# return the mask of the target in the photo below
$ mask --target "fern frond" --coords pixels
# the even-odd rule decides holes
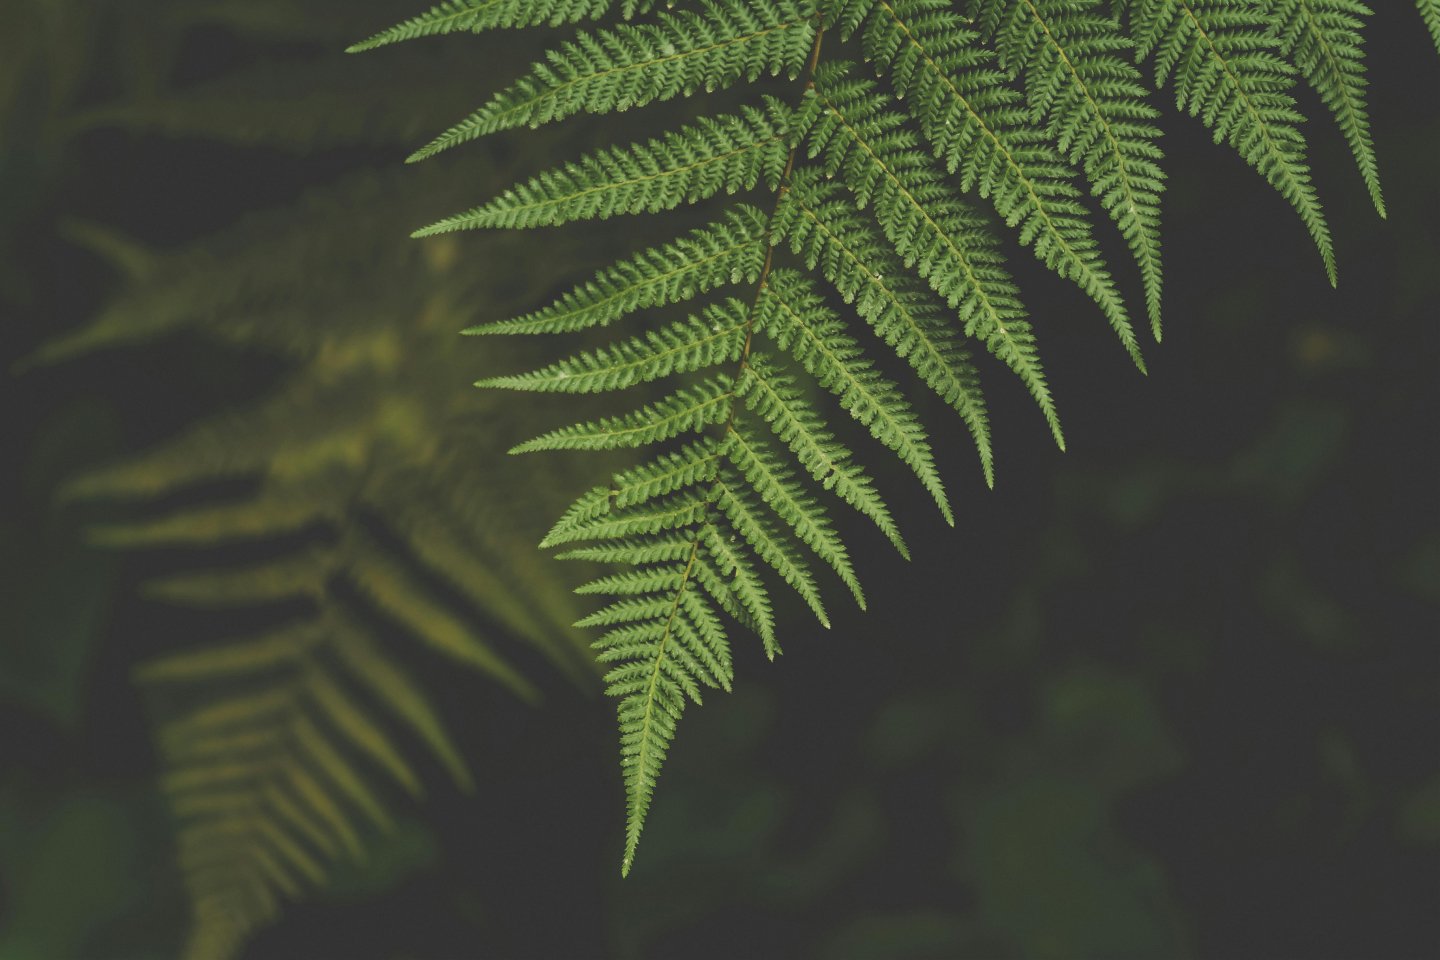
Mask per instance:
[[[542,541],[542,546],[553,546],[584,540],[607,540],[646,536],[700,523],[708,516],[712,505],[710,495],[688,492],[643,507],[608,513],[589,522],[552,534]]]
[[[607,693],[621,699],[617,711],[620,728],[621,763],[626,772],[627,810],[626,852],[622,864],[622,873],[628,873],[650,805],[656,781],[675,731],[675,724],[684,708],[683,686],[674,679],[673,648],[679,645],[674,628],[679,608],[678,595],[658,637],[642,647],[627,649],[630,661],[607,674]],[[691,558],[682,573],[682,589],[688,585],[696,551],[692,547]]]
[[[521,699],[533,703],[540,699],[537,689],[521,672],[498,653],[477,631],[475,625],[451,611],[428,595],[423,586],[383,551],[364,541],[359,534],[351,534],[363,544],[352,552],[347,572],[354,585],[419,640],[455,662],[467,665],[491,677]]]
[[[1365,18],[1374,15],[1369,7],[1358,0],[1266,0],[1266,7],[1274,19],[1280,41],[1280,54],[1295,64],[1331,112],[1352,153],[1375,208],[1382,218],[1386,215],[1368,113],[1362,34]]]
[[[1044,131],[1032,123],[1003,74],[993,66],[990,54],[947,0],[845,0],[854,6],[846,20],[857,22],[867,60],[890,79],[905,108],[951,173],[959,173],[962,189],[989,197],[998,212],[1046,266],[1080,286],[1099,306],[1139,369],[1145,369],[1127,312],[1090,230],[1089,216],[1073,183],[1074,173],[1050,143]],[[900,145],[899,116],[872,87],[843,79],[845,71],[837,64],[829,64],[825,79],[835,86],[826,101],[845,110],[851,127],[868,127],[865,138]]]
[[[776,515],[789,525],[796,537],[832,568],[851,591],[862,610],[866,607],[864,597],[845,546],[836,534],[823,508],[796,480],[793,472],[783,463],[764,437],[754,432],[746,420],[737,418],[732,424],[726,452],[735,469]],[[816,592],[813,606],[824,625],[829,626]]]
[[[627,510],[716,479],[727,444],[712,438],[702,438],[614,476],[611,486],[597,486],[575,501],[540,543],[541,547],[600,537],[610,538],[629,533],[614,530],[607,524],[617,521],[627,522],[649,514],[660,522],[665,517],[676,517],[678,526],[690,524],[684,506],[685,498],[665,504],[658,515],[648,511],[641,513]],[[652,563],[657,556],[647,553],[633,563]],[[671,541],[675,550],[685,553],[681,545],[689,541]],[[658,549],[666,546],[665,540],[651,541]],[[664,525],[643,533],[657,533]]]
[[[665,135],[660,139],[602,152],[554,171],[544,173],[474,210],[416,231],[413,236],[422,237],[469,229],[552,226],[583,219],[602,219],[621,214],[652,213],[703,200],[722,192],[731,194],[748,189],[763,179],[773,188],[778,182],[787,158],[784,109],[773,102],[766,111],[747,107],[737,116],[699,119],[696,124]]]
[[[412,155],[411,160],[420,160],[478,137],[523,126],[535,127],[583,112],[602,114],[641,106],[699,90],[712,91],[766,75],[798,74],[811,47],[816,23],[803,4],[794,0],[738,0],[726,3],[704,0],[700,12],[661,13],[653,23],[619,26],[582,35],[558,47],[526,77],[494,97],[491,102]]]
[[[1153,60],[1156,86],[1169,82],[1174,89],[1177,107],[1202,120],[1218,142],[1227,142],[1295,208],[1320,253],[1332,285],[1337,281],[1331,236],[1305,158],[1305,143],[1298,126],[1303,120],[1290,94],[1296,70],[1280,56],[1280,40],[1273,34],[1271,20],[1246,0],[1128,0],[1129,22],[1139,60]]]
[[[780,372],[764,354],[756,352],[748,358],[746,371],[736,389],[737,396],[743,399],[748,409],[767,423],[779,439],[790,447],[799,462],[815,480],[871,520],[905,558],[909,560],[909,553],[886,505],[863,468],[854,461],[852,452],[824,428],[822,419],[795,385],[792,378]]]
[[[605,491],[607,502],[615,508],[622,509],[638,505],[680,489],[684,489],[714,479],[728,447],[728,441],[703,438],[675,452],[663,454],[651,463],[630,469],[616,475],[611,488]]]
[[[479,33],[492,29],[515,28],[544,25],[557,26],[601,17],[615,5],[612,0],[446,0],[425,13],[409,19],[347,48],[348,53],[362,52],[390,44],[426,37],[462,32]],[[626,0],[624,6],[630,11],[654,5],[643,0]]]
[[[913,268],[950,307],[959,309],[969,335],[979,338],[1020,376],[1045,413],[1062,448],[1063,439],[1018,293],[1005,271],[996,244],[985,223],[950,188],[916,146],[912,136],[890,119],[869,130],[865,120],[880,107],[872,83],[847,77],[843,64],[830,64],[834,69],[815,87],[808,140],[812,156],[823,155],[825,173],[840,177],[862,207],[871,207],[877,223],[906,267]],[[852,107],[863,116],[851,118]]]
[[[560,449],[601,450],[650,445],[724,421],[729,414],[731,387],[728,377],[716,376],[695,387],[681,389],[662,400],[630,413],[558,429],[516,446],[509,452],[518,453]]]
[[[568,333],[609,324],[639,310],[679,303],[726,285],[756,282],[760,273],[768,247],[765,242],[767,219],[763,211],[742,203],[726,212],[718,222],[694,231],[670,243],[648,248],[597,273],[596,277],[560,297],[553,305],[514,319],[497,321],[465,330],[471,334],[543,334]]]
[[[1416,0],[1417,8],[1431,36],[1438,54],[1440,52],[1440,0]]]
[[[931,452],[928,436],[899,388],[876,370],[835,313],[829,309],[807,279],[794,271],[778,270],[771,275],[756,307],[756,326],[781,349],[787,351],[822,386],[833,393],[851,416],[898,456],[912,470],[935,501],[947,523],[953,526],[953,516]]]
[[[747,542],[755,555],[761,558],[805,601],[822,625],[828,629],[830,622],[808,563],[790,539],[749,495],[751,484],[745,476],[733,471],[723,470],[716,482],[718,511],[728,520],[732,533]],[[762,482],[770,481],[772,496],[779,482],[773,477],[766,477]],[[778,652],[778,646],[769,646],[768,651],[772,659]],[[784,509],[783,505],[773,505],[777,510]],[[739,594],[743,605],[744,596]]]
[[[318,504],[300,499],[275,502],[262,499],[258,501],[224,504],[139,521],[96,524],[87,531],[87,541],[97,546],[115,549],[139,548],[161,546],[195,546],[227,539],[252,539],[300,532],[309,526],[325,519]],[[119,484],[100,486],[103,473],[86,477],[66,489],[67,496],[83,498],[91,490],[102,496],[129,493]],[[299,583],[292,580],[289,587],[293,590]],[[120,477],[122,471],[116,470],[110,475]]]
[[[542,546],[550,546],[576,539],[624,536],[612,530],[597,534],[595,524],[616,519],[615,511],[623,511],[715,479],[725,451],[725,443],[709,438],[702,438],[672,452],[663,453],[650,462],[615,475],[610,486],[595,488],[580,497],[555,524],[542,542]],[[634,513],[626,512],[620,516],[631,517]],[[681,541],[675,541],[677,550]]]
[[[644,594],[677,590],[681,583],[681,575],[671,567],[661,567],[629,571],[598,578],[575,588],[577,594],[610,594],[622,596],[629,594]]]
[[[621,765],[626,769],[627,811],[627,842],[622,871],[629,871],[656,781],[686,698],[701,702],[701,685],[728,690],[734,677],[728,642],[696,580],[701,539],[692,533],[686,550],[671,557],[666,563],[596,583],[595,592],[614,593],[616,587],[634,596],[612,605],[585,620],[614,627],[595,641],[599,661],[618,664],[606,674],[607,693],[620,699],[618,713],[621,732]]]
[[[693,546],[693,539],[681,533],[668,533],[652,538],[627,540],[621,539],[592,546],[575,548],[555,555],[557,559],[581,560],[609,564],[625,563],[635,565],[681,559],[688,556]]]
[[[749,553],[738,546],[738,532],[720,519],[702,526],[698,533],[698,542],[705,547],[705,554],[697,559],[696,576],[707,591],[726,612],[758,633],[768,656],[772,659],[781,652],[775,632],[775,617],[769,593],[750,558]],[[731,510],[744,509],[744,504],[737,505],[732,501]],[[764,532],[757,532],[757,538],[765,539]]]
[[[1000,66],[1013,74],[1022,75],[1031,115],[1044,121],[1047,134],[1059,150],[1084,171],[1092,191],[1125,237],[1141,273],[1148,316],[1157,341],[1161,331],[1162,269],[1160,251],[1160,203],[1163,181],[1157,110],[1145,101],[1149,92],[1132,60],[1133,45],[1101,10],[1099,0],[981,0],[982,32],[994,42]]]
[[[355,749],[368,757],[387,772],[408,792],[417,797],[424,792],[419,779],[408,762],[389,736],[345,690],[322,671],[315,668],[304,675],[303,684],[317,713],[334,727],[335,731]]]
[[[788,240],[792,250],[803,257],[812,270],[823,265],[822,271],[840,294],[891,348],[909,363],[924,382],[961,415],[975,442],[987,484],[993,487],[993,462],[988,415],[978,376],[968,353],[955,342],[954,332],[940,314],[942,308],[919,288],[868,222],[838,196],[840,189],[807,170],[797,173],[776,218],[776,234]],[[962,313],[977,306],[971,296],[962,306]]]
[[[545,392],[586,393],[625,389],[637,384],[738,360],[744,343],[748,309],[732,297],[722,304],[708,307],[700,313],[660,329],[598,351],[578,354],[531,373],[491,378],[477,382],[476,386]]]
[[[966,340],[979,342],[1022,380],[1063,450],[1064,439],[1029,319],[989,218],[970,206],[968,193],[987,200],[1041,263],[1087,292],[1142,372],[1144,365],[1127,311],[1094,234],[1081,178],[1123,236],[1139,268],[1151,328],[1159,339],[1162,299],[1159,129],[1138,64],[1153,59],[1158,82],[1172,82],[1178,102],[1228,141],[1298,209],[1334,275],[1328,235],[1305,165],[1285,55],[1336,82],[1360,118],[1358,44],[1349,34],[1360,0],[1112,0],[1108,16],[1098,0],[970,0],[971,21],[948,0],[699,0],[688,9],[587,32],[550,50],[546,62],[416,154],[418,158],[478,136],[589,112],[598,115],[780,74],[804,78],[784,101],[771,95],[729,117],[704,113],[641,144],[607,150],[539,176],[436,228],[542,226],[625,213],[669,210],[689,202],[768,187],[772,202],[734,203],[700,229],[630,255],[538,311],[471,329],[484,335],[583,332],[719,290],[718,301],[523,373],[481,379],[481,387],[564,393],[633,390],[674,377],[637,410],[555,430],[514,447],[515,451],[666,446],[644,463],[577,497],[542,541],[569,558],[630,566],[587,581],[580,592],[608,599],[584,623],[611,627],[598,641],[619,706],[628,813],[622,872],[627,872],[683,705],[730,674],[718,658],[730,620],[757,633],[771,657],[778,652],[774,604],[758,568],[767,566],[828,622],[807,551],[827,564],[864,605],[851,557],[812,482],[866,516],[903,555],[906,549],[888,506],[851,448],[837,438],[811,396],[825,392],[914,473],[950,524],[954,521],[927,434],[906,397],[820,292],[826,286],[964,420],[989,485],[995,477],[989,415]],[[857,63],[821,61],[826,32],[848,43],[880,81],[859,78]],[[1295,33],[1264,7],[1321,11],[1317,31]],[[458,5],[437,10],[435,25],[466,22]],[[1314,44],[1343,33],[1329,62]]]
[[[393,823],[384,806],[366,781],[312,721],[302,715],[295,718],[290,730],[297,752],[303,759],[305,766],[312,766],[326,777],[347,801],[359,809],[379,828],[388,829]],[[327,788],[323,787],[319,795],[308,789],[301,790],[320,814],[339,831],[350,832],[342,813],[334,815],[340,808],[334,805]],[[287,774],[294,768],[287,766]]]
[[[672,601],[663,597],[629,597],[617,601],[579,620],[576,625],[581,627],[612,626],[638,620],[652,619],[666,615],[672,607]],[[683,581],[677,574],[674,586],[678,586]]]

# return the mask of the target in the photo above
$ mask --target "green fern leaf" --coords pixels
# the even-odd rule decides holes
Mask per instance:
[[[579,498],[548,533],[541,546],[550,546],[578,539],[622,536],[626,534],[608,531],[597,534],[597,523],[635,515],[627,510],[716,479],[726,445],[711,438],[702,438],[676,451],[663,453],[648,463],[616,475],[610,487],[598,487]]]
[[[650,445],[724,421],[729,416],[729,401],[732,395],[728,377],[713,377],[699,386],[681,389],[663,400],[628,414],[561,428],[516,446],[509,452],[516,453],[564,449],[601,450]]]
[[[780,105],[772,103],[768,112],[747,108],[739,116],[708,118],[649,143],[608,150],[556,171],[544,173],[475,210],[443,220],[413,234],[419,238],[463,229],[522,228],[557,225],[580,219],[602,219],[619,214],[652,213],[703,200],[722,192],[732,194],[752,187],[763,178],[773,189],[782,173],[788,148],[784,141],[785,119]]]
[[[638,508],[612,512],[547,537],[540,545],[546,547],[587,540],[608,540],[651,535],[699,523],[709,516],[711,505],[709,496],[687,493]],[[652,562],[647,559],[629,562]]]
[[[1319,250],[1332,285],[1337,281],[1331,236],[1305,160],[1305,143],[1297,125],[1303,120],[1289,94],[1296,70],[1280,57],[1280,41],[1273,35],[1269,18],[1245,0],[1128,0],[1129,18],[1139,59],[1153,59],[1157,86],[1169,81],[1174,86],[1177,107],[1204,121],[1217,142],[1226,141],[1294,207]]]
[[[727,613],[748,626],[760,635],[768,656],[772,659],[781,652],[775,632],[775,619],[769,592],[750,559],[750,554],[738,546],[739,533],[721,519],[700,527],[697,540],[705,549],[705,554],[697,559],[696,576],[708,592]],[[764,532],[757,529],[757,538],[765,539]]]
[[[673,627],[679,608],[677,599],[659,637],[641,650],[631,652],[631,661],[607,675],[610,685],[606,692],[620,699],[618,710],[621,760],[627,791],[627,825],[625,854],[622,863],[622,874],[629,873],[659,773],[674,734],[676,723],[685,706],[680,684],[675,681],[671,649],[678,644]]]
[[[628,540],[623,539],[592,546],[575,548],[555,555],[557,559],[583,560],[608,564],[641,564],[681,559],[688,556],[693,546],[693,539],[681,533],[671,532],[652,538]]]
[[[368,39],[347,48],[347,52],[356,53],[399,42],[425,37],[461,32],[481,33],[488,30],[546,25],[555,26],[597,18],[607,13],[614,4],[611,0],[447,0],[421,15],[411,18]],[[654,4],[627,0],[626,7],[643,11]]]
[[[1153,59],[1157,82],[1172,82],[1180,108],[1196,114],[1296,205],[1333,273],[1328,236],[1303,157],[1286,55],[1348,103],[1352,146],[1362,141],[1358,40],[1350,36],[1360,0],[1113,0],[1108,17],[1097,0],[971,0],[977,20],[966,20],[945,0],[699,0],[687,10],[589,32],[558,46],[522,80],[418,153],[416,158],[478,136],[584,113],[607,114],[686,94],[748,83],[764,104],[668,127],[646,144],[610,149],[534,178],[476,210],[431,228],[528,227],[654,210],[768,187],[771,204],[730,202],[703,227],[620,260],[546,307],[471,331],[486,334],[582,332],[720,290],[719,301],[522,374],[486,378],[480,386],[552,392],[645,391],[645,384],[674,379],[637,411],[554,430],[514,450],[605,449],[666,444],[650,460],[575,498],[544,540],[568,558],[630,566],[590,580],[580,590],[609,601],[583,622],[610,626],[599,643],[619,705],[628,815],[622,872],[628,872],[678,716],[709,685],[729,689],[728,621],[758,633],[768,654],[778,654],[775,607],[758,567],[767,566],[827,622],[806,551],[824,561],[863,603],[863,591],[816,484],[867,517],[903,555],[906,549],[889,508],[850,447],[839,440],[811,396],[825,392],[914,473],[949,523],[954,521],[927,434],[905,396],[820,293],[823,284],[967,424],[988,485],[995,476],[989,418],[976,367],[961,340],[980,342],[1024,383],[1063,450],[1064,440],[1032,328],[989,218],[970,207],[966,193],[986,198],[1041,262],[1091,296],[1137,365],[1145,369],[1127,311],[1092,231],[1081,178],[1124,237],[1139,268],[1148,317],[1158,340],[1161,314],[1160,202],[1164,184],[1156,118],[1138,63]],[[821,57],[827,31],[879,75],[880,82],[858,78],[858,65]],[[782,74],[803,79],[784,100],[753,81]],[[1309,34],[1280,15],[1303,8],[1323,12]]]
[[[815,480],[872,521],[907,560],[909,553],[886,505],[863,468],[854,462],[852,452],[824,428],[822,419],[795,385],[793,378],[781,373],[763,353],[755,352],[749,357],[745,374],[735,390],[748,408],[768,424],[777,437],[791,448],[797,460]]]
[[[306,762],[325,775],[349,801],[366,814],[378,827],[389,828],[392,822],[384,807],[366,781],[334,747],[331,742],[307,717],[297,717],[291,729],[298,752],[304,755]],[[324,815],[324,804],[315,802],[316,810]],[[344,820],[326,818],[339,828]]]
[[[618,509],[628,508],[680,489],[691,487],[714,479],[729,442],[708,438],[703,438],[676,452],[664,454],[651,463],[615,475],[612,488],[606,491],[608,502]]]
[[[1386,215],[1369,120],[1362,43],[1363,19],[1373,15],[1369,7],[1357,0],[1267,0],[1267,8],[1276,19],[1281,45],[1279,54],[1295,64],[1331,112],[1348,144],[1377,211],[1382,218]]]
[[[1146,102],[1149,91],[1129,57],[1134,46],[1099,9],[1099,0],[982,0],[980,7],[984,34],[994,42],[1001,67],[1024,77],[1026,97],[1032,116],[1045,123],[1048,136],[1071,163],[1081,165],[1092,191],[1124,235],[1142,276],[1148,317],[1157,341],[1161,332],[1162,269],[1160,251],[1160,200],[1163,184],[1157,110]]]
[[[725,3],[704,0],[701,12],[660,13],[653,24],[625,25],[580,36],[556,49],[546,62],[537,64],[529,75],[410,157],[416,161],[473,139],[504,130],[552,122],[582,112],[601,114],[637,107],[703,89],[711,91],[765,75],[798,74],[813,41],[814,21],[797,0],[741,0]]]
[[[838,196],[841,189],[806,170],[797,174],[776,217],[776,234],[786,239],[812,270],[824,263],[823,272],[845,300],[897,354],[907,360],[922,380],[961,415],[974,440],[987,484],[993,487],[993,457],[988,416],[977,373],[967,352],[956,343],[953,331],[941,315],[941,306],[919,289],[871,225]],[[980,306],[973,295],[962,304],[961,315]]]
[[[889,78],[906,109],[951,173],[959,173],[962,187],[991,199],[997,211],[1045,265],[1079,285],[1099,306],[1140,370],[1145,368],[1125,308],[1091,233],[1088,215],[1072,182],[1073,173],[1039,127],[1032,124],[1003,74],[991,66],[991,57],[946,0],[845,0],[853,9],[845,19],[859,23],[866,59]],[[837,64],[830,64],[825,79],[838,85],[825,100],[842,97],[851,125],[871,126],[864,139],[901,144],[898,117],[871,88],[841,79],[845,74]]]
[[[862,119],[851,119],[847,111],[853,107],[864,113],[877,108],[872,84],[843,77],[843,68],[830,74],[835,88],[817,86],[813,101],[817,108],[810,139],[812,155],[825,152],[826,172],[840,176],[862,206],[872,206],[879,226],[904,264],[913,268],[953,308],[959,308],[968,334],[984,340],[989,348],[1017,372],[1045,412],[1063,449],[1063,439],[1016,288],[1002,269],[1001,259],[986,225],[945,184],[905,131],[899,130],[880,138],[866,137]]]
[[[907,464],[935,501],[947,523],[953,526],[953,515],[935,464],[926,432],[898,387],[875,370],[856,341],[849,336],[842,321],[829,309],[805,277],[790,270],[777,270],[771,275],[756,307],[756,326],[781,349],[787,351],[823,387],[834,393],[848,413]]]
[[[350,742],[354,748],[367,755],[390,774],[403,787],[413,795],[420,796],[422,789],[418,777],[389,737],[344,690],[320,670],[307,671],[304,681],[307,691],[318,713],[332,723],[337,732]]]
[[[708,307],[701,313],[647,334],[592,353],[581,353],[534,372],[515,376],[496,377],[476,382],[476,386],[547,392],[585,393],[625,389],[637,384],[738,360],[744,344],[748,310],[739,301],[732,298],[722,304]]]
[[[619,600],[579,620],[576,625],[581,627],[610,626],[640,620],[645,620],[667,616],[674,602],[663,597],[632,597]],[[676,585],[684,581],[677,574]]]
[[[745,420],[737,418],[731,425],[731,441],[725,447],[732,465],[778,516],[790,526],[796,537],[832,568],[850,590],[861,608],[865,608],[864,597],[845,546],[835,533],[823,508],[795,479],[794,473],[784,464],[762,436],[753,432]],[[828,628],[822,609],[816,612]],[[820,603],[816,594],[816,607]]]
[[[674,591],[680,587],[681,577],[680,572],[668,567],[629,571],[595,579],[576,588],[577,594],[611,594],[623,596],[629,594],[643,594]]]
[[[717,508],[726,518],[732,531],[747,542],[755,554],[773,568],[777,574],[801,596],[823,626],[829,628],[830,622],[808,564],[785,533],[761,509],[748,494],[751,484],[743,475],[723,470],[717,481]],[[768,475],[762,483],[768,481],[772,497],[780,484],[777,478]],[[777,647],[770,647],[769,653],[772,658],[779,652]],[[747,462],[757,472],[764,469]]]
[[[545,334],[568,333],[609,324],[639,310],[683,302],[714,289],[738,283],[753,283],[758,279],[768,247],[764,243],[768,218],[758,209],[744,204],[728,210],[721,220],[670,243],[646,249],[635,256],[599,271],[594,279],[561,296],[554,304],[516,319],[497,321],[465,330],[471,334]]]
[[[141,666],[136,673],[137,678],[145,682],[179,681],[190,682],[265,671],[285,666],[299,657],[303,651],[315,645],[323,635],[320,625],[314,622],[302,622],[256,636],[156,659]],[[175,592],[182,598],[186,595],[183,589]],[[213,596],[208,590],[204,595]]]
[[[1418,10],[1431,36],[1437,51],[1440,52],[1440,0],[1416,0]]]

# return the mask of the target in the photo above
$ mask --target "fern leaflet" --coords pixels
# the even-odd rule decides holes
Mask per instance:
[[[1297,126],[1303,121],[1289,93],[1296,69],[1281,57],[1281,42],[1271,32],[1272,20],[1243,0],[1128,0],[1130,23],[1139,58],[1153,60],[1157,86],[1168,80],[1174,87],[1177,107],[1201,119],[1211,130],[1217,143],[1224,140],[1271,183],[1296,210],[1320,253],[1332,285],[1337,281],[1330,233],[1305,158],[1305,144]]]
[[[1038,126],[1032,123],[1002,73],[992,66],[993,54],[976,43],[977,37],[946,0],[845,0],[840,14],[842,21],[858,23],[867,60],[889,77],[898,98],[950,172],[959,174],[962,190],[974,189],[989,199],[1009,225],[1019,227],[1020,237],[1048,267],[1076,282],[1100,307],[1138,367],[1145,369],[1126,311],[1090,231],[1088,213],[1079,201],[1072,172]],[[899,115],[887,109],[885,97],[852,88],[861,119],[876,124],[875,134],[889,138],[899,125]]]
[[[726,4],[705,0],[701,12],[660,13],[653,24],[625,25],[580,36],[562,46],[531,73],[411,157],[418,160],[479,137],[522,126],[535,127],[582,112],[600,114],[637,107],[701,89],[712,91],[764,75],[797,74],[814,35],[813,21],[795,0],[743,0]]]
[[[1440,0],[1416,0],[1418,10],[1431,36],[1437,51],[1440,52]]]
[[[569,24],[602,16],[613,6],[612,0],[447,0],[424,14],[411,18],[364,41],[348,47],[346,52],[360,52],[407,40],[460,32],[479,33],[490,29]],[[625,0],[626,15],[647,10],[654,4],[643,0]]]
[[[1384,218],[1385,209],[1369,122],[1361,34],[1364,18],[1372,15],[1372,11],[1358,0],[1268,0],[1268,6],[1278,28],[1281,44],[1280,55],[1295,63],[1332,113],[1351,150],[1377,211]]]
[[[1000,65],[1013,74],[1022,74],[1031,114],[1044,120],[1047,134],[1071,162],[1082,166],[1091,189],[1126,238],[1142,275],[1147,311],[1157,341],[1160,335],[1162,272],[1160,253],[1160,198],[1163,187],[1157,110],[1145,102],[1149,92],[1129,58],[1133,46],[1098,8],[1098,0],[984,0],[980,5],[983,29],[995,44]]]

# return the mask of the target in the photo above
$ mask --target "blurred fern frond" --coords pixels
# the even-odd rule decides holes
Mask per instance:
[[[484,269],[473,267],[478,248],[454,237],[417,247],[406,240],[419,204],[438,213],[460,202],[452,185],[352,173],[331,185],[158,251],[131,236],[153,232],[153,217],[136,229],[49,214],[60,239],[94,252],[122,277],[88,323],[41,346],[27,363],[52,363],[125,348],[144,349],[169,336],[219,341],[222,356],[266,354],[283,375],[245,405],[202,414],[154,449],[78,478],[62,492],[107,518],[90,529],[95,542],[167,567],[145,585],[151,597],[195,611],[139,672],[153,713],[194,921],[188,954],[196,960],[228,958],[288,901],[326,882],[337,859],[363,855],[405,795],[419,795],[434,765],[466,790],[477,789],[464,741],[435,678],[461,663],[490,697],[535,704],[557,684],[595,689],[596,671],[573,623],[581,611],[560,578],[523,548],[545,529],[533,498],[563,506],[559,475],[536,478],[502,454],[524,435],[474,390],[460,329],[514,312],[536,282],[533,264],[509,248],[486,249]],[[245,148],[247,184],[195,212],[200,223],[219,223],[273,171],[314,185],[375,160],[376,150],[408,139],[462,105],[423,89],[495,69],[458,49],[412,57],[409,83],[380,65],[342,56],[337,40],[382,15],[385,0],[360,0],[341,9],[323,0],[171,0],[129,5],[113,0],[21,0],[0,10],[0,91],[33,108],[0,121],[0,167],[11,144],[78,163],[98,127],[126,132],[148,163],[173,164],[182,180],[193,158],[170,139]],[[253,54],[195,66],[193,52],[234,48]],[[488,349],[527,363],[539,357],[497,342]],[[19,95],[22,87],[50,94],[46,110]],[[511,155],[496,164],[513,175],[526,156]],[[199,163],[235,155],[206,148]]]
[[[542,694],[536,670],[544,662],[586,688],[594,681],[593,666],[573,622],[580,614],[571,593],[523,547],[542,529],[537,503],[563,504],[557,483],[517,468],[502,452],[520,438],[494,398],[470,388],[471,351],[457,348],[457,331],[523,289],[527,267],[520,257],[495,248],[480,271],[452,237],[416,247],[403,236],[417,194],[363,175],[308,198],[292,211],[254,216],[204,242],[174,253],[142,254],[91,228],[73,231],[139,269],[137,277],[88,328],[45,349],[40,358],[53,361],[181,330],[281,352],[293,366],[276,387],[251,405],[204,419],[149,452],[81,476],[62,492],[70,500],[130,502],[143,515],[92,526],[95,542],[120,551],[167,550],[183,558],[181,567],[148,582],[148,594],[169,603],[221,611],[229,618],[282,609],[291,613],[252,634],[181,646],[139,670],[156,703],[167,793],[178,821],[181,864],[194,907],[192,958],[229,957],[250,930],[274,918],[282,903],[325,881],[330,859],[363,853],[367,826],[389,823],[387,793],[420,794],[423,783],[406,739],[425,746],[463,789],[475,788],[467,762],[410,666],[432,656],[466,665],[509,694],[534,703]],[[223,478],[244,478],[244,491],[207,495]],[[336,212],[367,209],[365,229]],[[431,291],[418,305],[409,290]]]

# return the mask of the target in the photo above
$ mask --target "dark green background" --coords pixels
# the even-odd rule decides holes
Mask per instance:
[[[1440,64],[1409,4],[1381,4],[1370,39],[1375,129],[1391,220],[1378,221],[1328,116],[1304,93],[1315,170],[1337,239],[1341,286],[1332,292],[1300,225],[1281,199],[1190,119],[1166,116],[1166,336],[1138,377],[1083,297],[1014,251],[1069,437],[1069,453],[1058,454],[1020,388],[987,366],[1000,476],[987,492],[957,422],[929,408],[959,521],[947,530],[919,496],[894,495],[915,560],[906,566],[861,529],[853,531],[871,607],[824,632],[787,607],[784,657],[768,665],[756,645],[737,650],[738,691],[686,714],[631,879],[617,879],[622,810],[611,706],[558,683],[543,708],[529,708],[440,663],[417,663],[480,777],[478,796],[462,796],[428,768],[431,793],[370,858],[252,943],[248,958],[634,957],[997,958],[1416,958],[1440,955],[1440,807],[1436,715],[1440,532],[1434,464],[1440,300]],[[192,420],[261,393],[280,369],[274,360],[179,337],[0,379],[0,959],[163,958],[175,952],[186,920],[143,702],[129,678],[134,663],[197,629],[194,619],[138,596],[137,584],[165,558],[106,555],[82,545],[83,512],[54,505],[54,488],[77,470],[155,443]],[[335,54],[344,42],[411,12],[405,3],[257,3],[251,28],[218,22],[165,31],[168,4],[59,4],[2,0],[0,55],[0,362],[7,366],[91,316],[118,287],[113,270],[66,238],[67,217],[106,223],[155,247],[176,247],[358,168],[394,168],[411,144],[438,128],[425,119],[403,135],[309,137],[319,93],[361,106],[439,49],[456,51],[492,87],[518,70],[526,50],[509,37],[444,41],[371,65]],[[268,77],[293,94],[267,103],[245,122],[295,136],[217,135],[202,123],[66,126],[88,109],[198,90],[231,76]],[[562,263],[541,233],[500,239],[543,262],[555,285],[576,281],[626,239],[627,225],[595,229],[593,259]],[[456,178],[501,152],[533,149],[537,166],[559,161],[516,134],[456,157]],[[451,118],[483,95],[477,86],[437,91],[415,118]],[[476,376],[487,372],[484,342],[466,340]],[[901,476],[881,470],[886,490],[907,491]],[[1121,250],[1111,260],[1138,295]]]

